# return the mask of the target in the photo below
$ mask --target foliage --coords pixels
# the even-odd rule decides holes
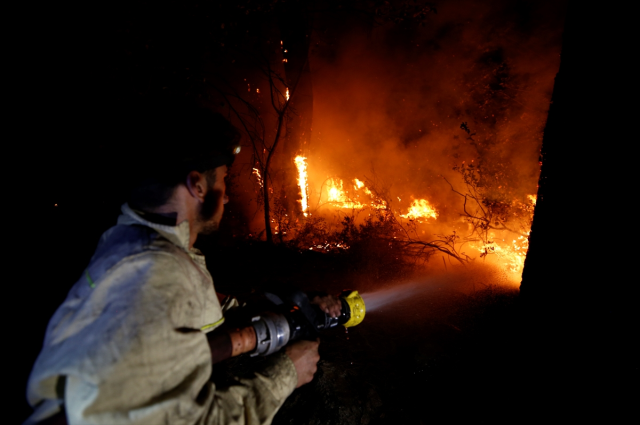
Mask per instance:
[[[462,241],[455,231],[450,235],[434,235],[432,239],[427,240],[419,237],[414,220],[400,221],[391,208],[372,209],[362,221],[358,220],[358,211],[354,210],[343,215],[338,228],[330,228],[325,218],[312,215],[293,225],[289,224],[287,228],[291,237],[285,244],[299,250],[311,250],[343,256],[358,270],[366,270],[378,279],[397,277],[412,271],[418,264],[422,264],[436,254],[442,254],[463,264],[469,261],[469,257],[458,251]]]
[[[445,178],[454,193],[464,198],[463,211],[461,215],[467,223],[471,224],[471,233],[468,240],[480,240],[483,244],[484,250],[480,257],[493,253],[494,249],[491,231],[507,231],[522,237],[527,237],[533,218],[533,210],[535,203],[533,199],[521,200],[513,199],[513,195],[508,189],[504,180],[505,173],[499,172],[489,173],[486,168],[481,165],[467,164],[463,163],[459,166],[453,167],[461,176],[466,188],[464,192],[458,190]]]

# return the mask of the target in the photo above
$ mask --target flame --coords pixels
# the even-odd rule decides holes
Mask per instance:
[[[287,87],[285,96],[287,101],[288,101],[290,97],[289,90]]]
[[[343,184],[342,180],[335,178],[330,178],[327,186],[328,192],[328,200],[331,202],[336,202],[340,203],[344,202],[348,202],[344,193],[343,192]]]
[[[481,257],[485,257],[489,254],[494,254],[500,259],[504,269],[521,276],[524,267],[524,263],[529,246],[529,231],[524,236],[520,236],[516,239],[513,239],[510,244],[504,240],[501,241],[495,240],[495,234],[489,234],[491,240],[487,243],[480,246],[471,244],[476,249],[481,253]]]
[[[354,187],[356,190],[363,189],[364,192],[368,195],[372,197],[374,196],[372,192],[365,186],[363,182],[356,178],[354,181],[355,186]],[[380,203],[381,201],[377,202]]]
[[[527,195],[527,197],[531,203],[535,206],[537,202],[537,195]]]
[[[522,273],[524,262],[528,249],[528,231],[522,229],[522,235],[514,238],[507,238],[500,232],[490,234],[484,242],[478,240],[468,243],[470,247],[478,252],[480,257],[497,264],[510,276],[515,276]],[[375,193],[367,187],[365,182],[355,177],[350,181],[333,177],[328,179],[325,184],[326,191],[322,190],[322,196],[332,208],[359,209],[370,208],[383,209],[388,207],[384,200],[379,199]],[[405,214],[397,214],[401,217],[420,223],[430,222],[439,218],[439,214],[435,207],[426,199],[413,199]],[[299,154],[294,160],[298,173],[297,183],[300,189],[302,211],[305,217],[309,217],[309,187],[308,158]],[[342,242],[328,241],[324,243],[315,241],[308,249],[326,252],[334,252],[350,248]],[[533,214],[532,206],[537,200],[536,195],[527,195],[526,202],[519,202],[520,207]],[[258,170],[254,168],[254,175],[259,176]],[[400,202],[402,198],[395,196]]]
[[[407,213],[399,216],[412,220],[416,220],[420,221],[423,219],[425,220],[430,218],[437,219],[438,214],[434,207],[425,199],[414,199]]]
[[[349,198],[348,193],[344,189],[344,185],[342,180],[338,178],[330,178],[327,185],[328,201],[332,203],[336,206],[342,208],[353,208],[360,209],[365,207],[365,205],[359,202],[353,200]]]
[[[308,215],[308,185],[307,176],[308,178],[307,170],[306,157],[298,155],[294,160],[298,171],[298,186],[300,187],[301,201],[302,211],[305,217],[309,216]]]
[[[257,168],[253,168],[253,170],[252,175],[253,173],[256,177],[257,181],[261,188],[263,187],[263,180],[259,170]]]
[[[386,208],[385,201],[375,198],[373,193],[365,186],[363,182],[358,179],[353,179],[355,191],[361,190],[372,198],[370,202],[366,202],[354,199],[355,198],[360,198],[360,195],[356,194],[353,198],[348,195],[349,192],[344,190],[344,184],[342,180],[338,178],[331,178],[328,180],[327,187],[328,201],[337,207],[342,208],[361,209],[366,207],[379,209]]]

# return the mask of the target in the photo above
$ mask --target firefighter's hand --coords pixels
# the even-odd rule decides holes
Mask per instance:
[[[339,298],[331,295],[324,296],[318,296],[314,297],[311,301],[312,304],[317,304],[320,308],[320,309],[334,318],[340,316],[342,307],[342,304]]]
[[[303,340],[294,342],[286,347],[285,352],[292,360],[296,369],[298,380],[296,389],[312,380],[314,375],[317,370],[317,362],[319,361],[320,357],[318,353],[319,339],[315,341],[309,341]]]

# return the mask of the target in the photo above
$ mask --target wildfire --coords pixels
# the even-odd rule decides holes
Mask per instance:
[[[438,214],[434,207],[425,199],[415,199],[412,203],[407,213],[399,216],[412,220],[416,220],[420,221],[425,220],[430,218],[437,219]]]
[[[513,239],[511,245],[503,239],[500,243],[495,239],[496,234],[491,234],[490,237],[491,241],[481,246],[475,246],[472,244],[481,253],[481,257],[484,257],[490,254],[495,254],[501,261],[506,270],[519,275],[522,273],[526,256],[529,246],[528,231],[526,236],[520,236],[516,239]]]
[[[338,206],[344,208],[361,208],[364,206],[361,204],[356,202],[352,202],[348,197],[343,187],[343,181],[338,178],[330,178],[327,185],[328,197],[328,201],[334,203]]]
[[[354,186],[356,190],[361,189],[368,195],[373,196],[373,194],[365,185],[364,187],[364,183],[356,178],[354,181],[355,186]]]
[[[362,191],[371,198],[370,203],[359,199],[360,195],[356,193],[353,197],[349,196],[349,192],[344,189],[344,184],[342,180],[338,178],[332,178],[328,180],[327,186],[328,202],[329,202],[340,208],[361,209],[367,207],[379,209],[385,208],[385,204],[382,200],[374,198],[373,193],[365,186],[363,182],[357,179],[353,179],[354,185],[353,187],[355,191]]]
[[[300,188],[301,199],[301,203],[302,211],[305,217],[309,216],[308,215],[308,183],[307,176],[308,178],[307,170],[306,157],[301,156],[297,156],[294,160],[298,171],[298,185]]]
[[[468,240],[468,246],[479,252],[479,256],[501,267],[512,280],[516,273],[521,274],[528,249],[528,234],[527,229],[521,228],[522,233],[514,238],[506,236],[504,230],[487,235],[483,239]],[[387,203],[378,197],[375,191],[370,190],[362,180],[355,178],[351,180],[343,180],[337,177],[328,178],[322,189],[322,198],[330,207],[359,210],[367,208],[378,209],[384,209],[388,207]],[[405,214],[398,212],[397,216],[419,223],[428,223],[438,219],[440,214],[428,199],[413,199]],[[305,217],[309,217],[309,187],[308,158],[299,154],[294,160],[298,173],[297,182],[300,189],[302,213]],[[335,252],[350,248],[342,242],[327,241],[324,243],[316,241],[307,249],[325,252]],[[523,209],[533,215],[533,207],[537,200],[536,195],[527,195],[526,201],[517,203],[516,207]],[[253,171],[262,187],[262,181],[257,167]],[[401,203],[401,197],[395,196]]]
[[[263,187],[263,180],[259,170],[257,168],[253,168],[253,170],[252,175],[253,173],[256,177],[257,181],[261,188]]]
[[[290,97],[289,89],[287,87],[285,96],[287,101],[289,101]]]

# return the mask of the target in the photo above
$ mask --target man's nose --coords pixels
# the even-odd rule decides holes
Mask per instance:
[[[229,198],[226,194],[223,199],[223,204],[227,204],[229,202]]]

